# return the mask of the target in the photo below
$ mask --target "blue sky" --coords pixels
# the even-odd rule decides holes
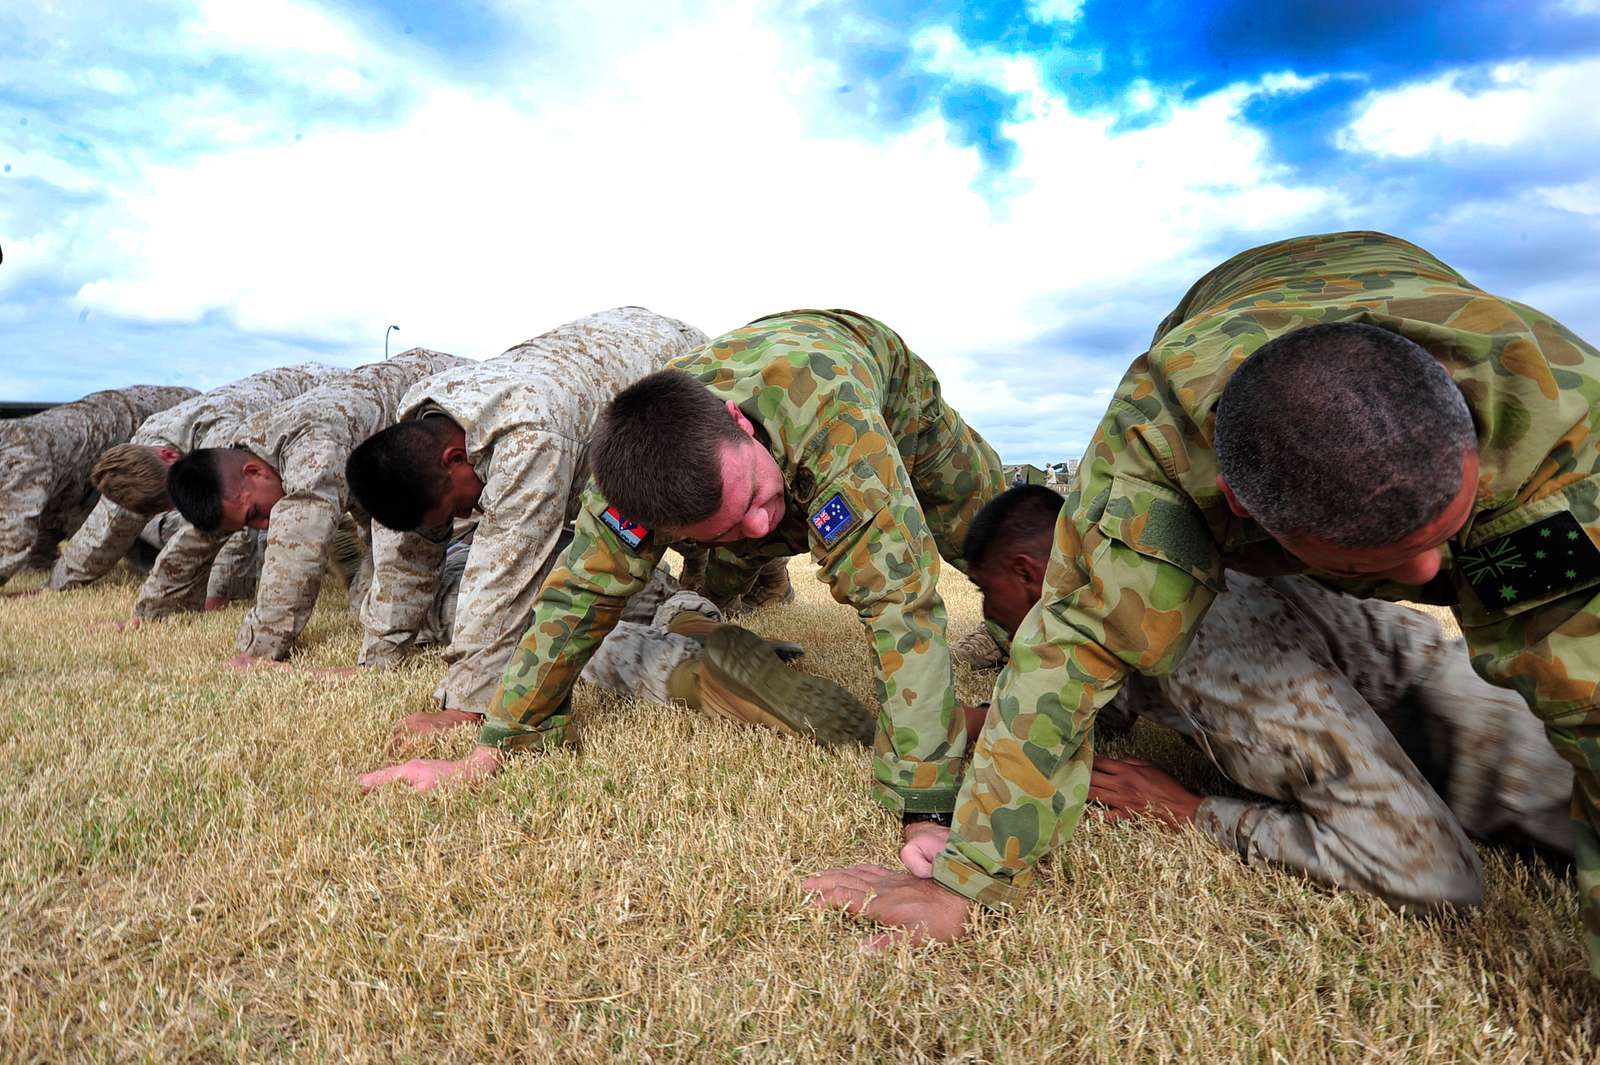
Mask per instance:
[[[587,310],[638,302],[717,332],[786,306],[851,306],[886,320],[935,366],[956,406],[1012,461],[1076,457],[1120,374],[1194,277],[1251,243],[1340,228],[1380,228],[1422,243],[1485,287],[1546,309],[1592,340],[1600,328],[1600,0],[1294,3],[1151,0],[648,2],[614,3],[152,0],[135,5],[79,1],[0,8],[0,379],[0,399],[61,399],[136,380],[209,387],[271,364],[312,358],[349,366],[381,356],[386,325],[401,326],[394,340],[481,358]]]

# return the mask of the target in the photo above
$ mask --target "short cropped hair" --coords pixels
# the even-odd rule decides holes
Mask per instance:
[[[1308,535],[1344,547],[1375,547],[1403,540],[1438,517],[1460,490],[1463,455],[1477,446],[1471,410],[1446,370],[1423,347],[1393,332],[1363,323],[1333,323],[1308,326],[1273,339],[1244,360],[1222,390],[1216,419],[1215,448],[1221,471],[1242,507],[1270,533]]]
[[[594,477],[606,499],[629,519],[648,527],[672,530],[694,524],[715,513],[721,501],[720,446],[749,439],[713,392],[690,374],[670,369],[650,374],[617,394],[600,414],[590,444],[590,461]]]
[[[970,570],[976,570],[991,561],[1000,561],[1019,554],[1028,554],[1047,559],[1052,551],[1055,527],[1065,499],[1058,493],[1041,485],[1019,485],[1008,489],[985,504],[974,518],[962,546],[962,555]]]
[[[139,515],[152,516],[173,508],[167,489],[168,466],[161,459],[155,448],[147,445],[124,443],[112,447],[103,452],[91,472],[91,481],[100,494],[125,509]]]
[[[346,476],[352,495],[377,523],[400,532],[416,530],[423,525],[426,512],[439,505],[448,490],[450,478],[438,460],[443,446],[460,427],[450,418],[436,415],[408,419],[379,431],[354,449],[346,463]]]
[[[167,489],[173,505],[189,523],[202,532],[214,533],[220,528],[223,516],[223,503],[228,485],[249,454],[245,449],[229,448],[206,448],[193,451],[170,466],[167,477]]]

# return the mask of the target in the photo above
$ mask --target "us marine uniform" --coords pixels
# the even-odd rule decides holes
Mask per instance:
[[[890,328],[853,312],[803,310],[772,316],[721,337],[670,364],[738,405],[774,458],[785,481],[785,515],[766,539],[729,544],[731,566],[710,568],[705,595],[715,603],[746,591],[767,559],[809,551],[838,601],[856,607],[876,662],[876,691],[881,709],[875,773],[879,798],[895,811],[946,808],[953,802],[965,740],[964,723],[956,712],[942,601],[936,589],[941,557],[955,561],[973,515],[1003,487],[998,457],[942,398],[936,376]],[[541,590],[534,615],[480,734],[480,742],[521,749],[564,742],[569,715],[568,696],[581,667],[615,623],[625,599],[644,584],[669,544],[610,508],[591,479],[577,519],[573,544]]]
[[[1268,340],[1307,323],[1350,321],[1375,325],[1409,337],[1439,359],[1461,388],[1479,428],[1480,480],[1471,518],[1450,544],[1446,571],[1426,591],[1455,608],[1475,667],[1487,680],[1515,691],[1535,709],[1557,751],[1576,768],[1573,839],[1594,959],[1600,953],[1600,836],[1596,835],[1600,761],[1600,504],[1600,353],[1544,314],[1482,292],[1427,252],[1381,233],[1345,233],[1286,241],[1241,253],[1200,280],[1158,330],[1150,351],[1135,361],[1117,390],[1064,503],[1040,603],[1023,622],[956,804],[954,829],[933,870],[938,882],[969,898],[996,903],[1016,898],[1042,854],[1077,826],[1091,773],[1090,728],[1128,672],[1170,673],[1222,584],[1223,568],[1259,574],[1301,573],[1308,568],[1251,522],[1233,517],[1216,484],[1218,469],[1212,445],[1217,400],[1234,367]],[[1359,594],[1416,598],[1418,591],[1371,581],[1342,585]],[[1501,565],[1514,552],[1520,568]]]
[[[263,371],[188,399],[148,418],[132,436],[131,444],[153,447],[171,447],[183,452],[215,446],[228,446],[245,416],[301,395],[341,371],[315,362]],[[109,572],[135,542],[150,518],[102,497],[79,530],[65,546],[52,572],[48,587],[55,592],[86,586]],[[208,595],[224,598],[243,598],[252,587],[259,564],[259,534],[254,530],[242,530],[222,549],[210,571]]]
[[[271,511],[265,558],[254,607],[244,617],[235,647],[239,653],[261,658],[284,659],[313,611],[337,526],[349,503],[344,465],[352,449],[369,436],[393,422],[400,399],[420,379],[468,361],[425,349],[412,349],[385,361],[361,366],[275,407],[255,412],[241,422],[226,446],[245,448],[277,469],[285,493]],[[205,573],[226,538],[185,526],[164,548],[136,604],[135,616],[149,620],[191,605],[203,593]],[[359,604],[364,585],[352,589],[352,602]]]
[[[1395,905],[1475,904],[1484,891],[1480,859],[1467,837],[1555,855],[1571,855],[1572,768],[1554,752],[1520,695],[1486,683],[1473,672],[1462,640],[1448,640],[1434,619],[1401,605],[1341,594],[1300,576],[1263,578],[1230,571],[1226,589],[1203,619],[1187,652],[1172,673],[1155,677],[1134,673],[1097,719],[1097,727],[1142,717],[1185,735],[1228,779],[1271,801],[1211,796],[1201,801],[1194,823],[1201,832],[1250,863],[1267,862],[1330,885],[1368,891]]]
[[[27,564],[45,568],[54,563],[57,544],[78,529],[98,498],[89,478],[94,465],[104,450],[126,441],[152,415],[198,394],[195,389],[137,384],[123,389],[104,390],[26,418],[0,423],[0,585]]]
[[[468,458],[484,486],[479,506],[481,513],[466,560],[447,657],[448,667],[437,694],[444,707],[485,713],[514,647],[527,625],[535,595],[559,554],[558,540],[577,511],[578,494],[588,477],[586,442],[601,408],[620,390],[706,340],[694,327],[637,307],[620,307],[578,319],[515,347],[495,359],[451,369],[412,386],[400,404],[400,419],[442,413],[464,429]],[[391,531],[379,525],[373,529],[374,577],[362,613],[365,635],[361,655],[362,665],[384,667],[421,642],[446,549],[441,537]]]

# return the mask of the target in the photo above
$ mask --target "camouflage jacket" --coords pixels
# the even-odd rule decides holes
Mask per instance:
[[[282,479],[284,494],[271,511],[266,552],[255,603],[242,622],[235,650],[256,657],[284,659],[314,609],[335,530],[349,503],[344,464],[357,443],[393,422],[404,391],[426,376],[468,361],[424,349],[412,349],[385,361],[361,366],[291,400],[247,416],[224,445],[245,448],[275,467]],[[152,618],[193,606],[206,570],[228,537],[207,535],[186,525],[163,549],[134,609],[137,617]]]
[[[930,425],[929,408],[944,410],[935,375],[887,326],[851,312],[802,310],[760,319],[676,360],[670,365],[698,378],[716,395],[734,401],[760,432],[786,483],[786,515],[768,538],[727,545],[738,556],[780,557],[809,551],[837,601],[854,607],[869,635],[883,720],[875,767],[880,800],[897,809],[950,809],[960,776],[965,735],[951,726],[955,707],[943,605],[936,588],[940,553],[918,503],[907,460]],[[614,513],[591,480],[584,493],[571,546],[540,592],[531,624],[509,666],[481,733],[479,742],[510,747],[540,747],[565,741],[570,690],[585,662],[615,624],[625,599],[644,585],[669,543]],[[706,589],[712,599],[726,590]]]
[[[707,340],[700,330],[641,308],[621,307],[584,317],[520,344],[495,359],[447,370],[413,386],[401,402],[401,419],[439,412],[464,428],[469,459],[485,487],[479,502],[480,516],[464,573],[440,697],[444,706],[480,713],[486,711],[512,651],[528,623],[535,594],[557,551],[557,540],[576,513],[579,493],[587,479],[586,441],[600,410],[619,390]],[[373,531],[374,575],[362,612],[365,635],[360,662],[381,667],[402,657],[423,631],[446,548],[442,538],[375,527]]]
[[[1424,250],[1380,233],[1345,233],[1290,240],[1241,253],[1197,282],[1124,377],[1065,497],[1040,603],[1022,623],[957,804],[955,826],[934,870],[939,882],[968,897],[998,903],[1012,897],[1053,842],[1070,834],[1081,814],[1091,769],[1090,732],[1097,710],[1112,698],[1128,670],[1157,675],[1171,670],[1221,585],[1223,568],[1262,575],[1308,571],[1253,522],[1232,516],[1215,483],[1218,469],[1212,446],[1215,406],[1232,369],[1268,340],[1310,322],[1361,321],[1399,332],[1433,353],[1458,381],[1479,426],[1481,474],[1472,517],[1447,549],[1446,570],[1426,589],[1326,579],[1357,594],[1448,603],[1457,611],[1477,669],[1487,680],[1520,693],[1541,717],[1556,748],[1578,771],[1576,801],[1579,863],[1591,934],[1600,930],[1600,839],[1595,833],[1600,714],[1595,707],[1600,661],[1600,353],[1551,319],[1528,307],[1486,294]],[[1513,551],[1546,557],[1527,537],[1572,551],[1571,564],[1535,589],[1501,577],[1496,560]]]
[[[132,436],[131,443],[149,446],[170,446],[185,452],[231,440],[246,415],[291,399],[328,380],[329,376],[343,371],[315,362],[293,366],[270,369],[206,392],[150,416]],[[50,576],[49,590],[60,591],[85,586],[109,572],[134,543],[150,516],[136,514],[105,498],[100,498],[89,517],[66,545]],[[254,562],[255,548],[250,537],[238,537],[239,543],[226,548],[214,567],[211,579],[217,590],[238,585],[240,566]]]
[[[56,541],[74,533],[98,499],[89,475],[104,450],[127,441],[150,416],[198,394],[193,388],[136,385],[125,388],[101,391],[26,418],[0,423],[0,585],[45,547],[52,556]]]

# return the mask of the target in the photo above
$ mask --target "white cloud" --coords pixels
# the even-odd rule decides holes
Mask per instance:
[[[1346,150],[1408,158],[1479,148],[1504,149],[1522,145],[1542,146],[1554,138],[1583,138],[1591,145],[1600,134],[1600,120],[1593,103],[1600,95],[1600,60],[1543,65],[1511,64],[1491,68],[1483,78],[1459,70],[1431,80],[1369,94],[1351,123],[1337,135],[1337,144]]]
[[[1209,263],[1200,252],[1218,232],[1281,236],[1309,214],[1335,205],[1324,191],[1296,186],[1269,161],[1266,142],[1239,114],[1255,92],[1298,90],[1292,82],[1234,87],[1194,101],[1167,100],[1158,120],[1133,132],[1115,132],[1111,116],[1078,114],[1045,89],[1034,61],[986,57],[937,32],[918,41],[929,60],[1026,94],[1021,120],[1005,127],[1019,148],[1001,202],[985,199],[977,150],[954,147],[936,115],[876,143],[835,130],[829,93],[839,82],[790,27],[765,22],[734,2],[667,25],[645,4],[638,17],[581,22],[571,8],[529,25],[555,58],[533,57],[505,84],[458,83],[303,3],[275,7],[296,31],[259,27],[256,15],[208,5],[189,22],[193,47],[237,50],[300,85],[315,67],[359,73],[350,90],[370,95],[403,90],[412,104],[382,126],[317,128],[290,142],[268,108],[247,107],[219,85],[150,101],[164,119],[204,131],[205,149],[175,159],[130,148],[102,206],[87,208],[50,254],[77,261],[82,307],[148,321],[191,322],[218,311],[248,330],[373,344],[396,321],[407,343],[484,356],[565,319],[614,303],[642,303],[717,332],[785,306],[853,306],[888,321],[937,367],[957,405],[981,424],[1035,423],[1047,453],[1008,450],[1008,457],[1063,457],[1080,449],[1131,349],[1095,380],[1043,359],[1018,378],[995,382],[990,356],[1025,351],[1035,338],[1099,308],[1072,290],[1162,279],[1176,297]],[[318,36],[312,52],[296,52],[294,37]]]
[[[1548,204],[1557,208],[1581,214],[1600,216],[1600,179],[1589,182],[1549,187],[1537,190],[1537,195]]]

